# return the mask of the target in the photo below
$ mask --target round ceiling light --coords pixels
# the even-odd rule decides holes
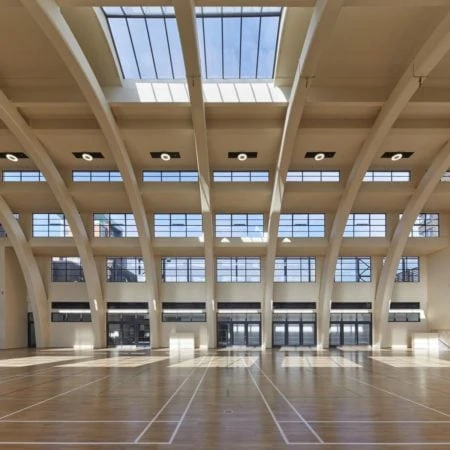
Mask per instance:
[[[403,157],[402,153],[398,153],[394,154],[391,158],[392,161],[398,161],[402,159]]]
[[[325,154],[323,153],[317,153],[314,157],[315,160],[317,161],[321,161],[325,158]]]
[[[246,153],[239,153],[237,157],[238,160],[241,161],[246,161],[248,157]]]
[[[171,157],[169,153],[162,153],[161,152],[160,159],[164,161],[168,161],[172,158]]]
[[[82,159],[89,162],[94,160],[93,156],[90,153],[83,153],[82,155]]]
[[[16,162],[18,161],[18,157],[16,155],[9,153],[7,153],[6,156],[7,159],[12,162]]]

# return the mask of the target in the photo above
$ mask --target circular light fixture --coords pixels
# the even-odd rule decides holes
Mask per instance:
[[[168,161],[172,158],[171,157],[169,153],[162,153],[161,152],[160,159],[164,161]]]
[[[398,161],[402,159],[403,157],[402,153],[398,153],[394,154],[391,158],[392,161]]]
[[[16,155],[9,153],[7,153],[6,156],[7,159],[12,162],[18,162],[19,159],[18,158]]]
[[[83,153],[82,155],[82,159],[83,159],[88,162],[93,161],[94,158],[93,157],[90,153]]]
[[[241,161],[246,161],[248,157],[246,153],[239,153],[237,157],[238,160]]]
[[[321,161],[325,158],[325,154],[323,153],[317,153],[314,157],[315,160],[317,161]]]

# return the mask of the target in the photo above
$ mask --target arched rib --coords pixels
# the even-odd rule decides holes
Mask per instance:
[[[158,346],[159,336],[159,310],[158,282],[154,256],[152,248],[152,240],[142,197],[135,172],[132,166],[130,158],[109,104],[95,75],[79,44],[61,13],[60,8],[54,0],[38,0],[31,2],[27,0],[22,0],[23,6],[27,9],[41,29],[49,39],[77,83],[98,122],[122,177],[125,188],[135,220],[146,274],[146,279],[149,292],[149,307],[155,310],[150,314],[151,326],[151,338],[152,346]]]
[[[48,347],[49,343],[49,312],[47,295],[41,274],[34,255],[23,231],[4,198],[0,194],[0,220],[14,249],[20,265],[27,288],[35,325],[36,347],[41,348]]]
[[[419,184],[407,204],[403,214],[395,229],[389,248],[379,279],[376,292],[375,300],[374,345],[377,347],[381,347],[388,320],[390,302],[394,285],[396,272],[411,230],[417,217],[421,212],[425,204],[438,184],[442,176],[448,169],[450,161],[450,143],[448,140],[435,158],[427,171],[423,176]]]
[[[321,55],[328,41],[344,0],[318,0],[313,13],[301,53],[294,80],[285,120],[280,148],[274,179],[268,226],[268,240],[265,267],[264,310],[264,347],[271,347],[272,341],[271,318],[272,310],[274,269],[277,248],[279,220],[283,199],[287,174],[295,146],[298,130],[306,102],[309,85],[315,73]]]
[[[431,72],[446,54],[450,47],[450,14],[447,14],[421,48],[412,62],[407,68],[395,86],[387,101],[383,106],[359,153],[350,173],[333,222],[330,235],[330,242],[324,262],[320,283],[319,300],[319,346],[325,348],[329,346],[329,329],[330,311],[335,269],[346,223],[360,188],[364,176],[378,152],[383,142],[403,109],[420,86],[420,80]]]
[[[204,241],[204,247],[206,274],[206,300],[208,335],[208,347],[212,348],[216,346],[216,324],[213,304],[215,293],[214,248],[213,225],[210,184],[211,180],[207,140],[207,134],[205,112],[198,44],[195,16],[195,7],[192,0],[173,0],[180,37],[184,60],[191,107],[191,112],[194,132],[197,164],[199,179],[200,198],[202,214]]]
[[[105,328],[104,303],[99,274],[85,227],[78,210],[58,170],[44,147],[15,107],[0,90],[0,118],[22,146],[26,153],[34,162],[37,167],[44,175],[70,226],[77,249],[83,266],[92,317],[92,323],[96,347],[103,347],[105,343]]]

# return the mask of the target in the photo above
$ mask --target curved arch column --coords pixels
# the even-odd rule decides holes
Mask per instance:
[[[411,230],[417,217],[421,212],[426,202],[438,184],[442,176],[448,169],[450,162],[450,143],[448,140],[435,158],[408,202],[403,214],[395,229],[389,248],[379,279],[377,286],[375,299],[374,344],[377,347],[381,347],[384,343],[384,338],[388,321],[390,303],[397,269]]]
[[[40,272],[34,255],[21,227],[20,226],[4,198],[0,194],[0,219],[2,224],[13,247],[22,270],[29,297],[35,325],[36,345],[39,348],[49,347],[49,321],[50,315],[47,296],[41,273]]]
[[[320,281],[319,300],[319,320],[318,327],[319,347],[327,348],[329,344],[329,335],[330,313],[336,263],[339,254],[346,222],[356,199],[365,174],[366,173],[392,127],[406,105],[420,86],[420,80],[427,76],[437,65],[450,49],[450,14],[446,14],[440,24],[436,27],[398,81],[388,99],[382,108],[360,151],[347,180],[331,229],[328,248],[323,267]]]
[[[307,98],[310,82],[314,76],[321,55],[328,42],[342,6],[344,0],[317,0],[299,60],[290,97],[284,124],[282,137],[274,179],[268,225],[268,240],[265,265],[263,315],[263,345],[267,348],[272,347],[272,305],[274,293],[274,274],[275,262],[278,240],[278,230],[287,174],[296,142],[297,135]]]
[[[150,315],[151,344],[156,348],[159,344],[159,309],[158,280],[154,254],[152,247],[152,239],[143,201],[136,176],[129,156],[118,126],[112,113],[111,108],[92,69],[79,44],[62,14],[58,5],[54,0],[21,0],[22,4],[29,12],[37,24],[48,38],[74,78],[97,120],[110,149],[116,164],[121,174],[138,232],[141,251],[145,269],[148,289],[148,299],[149,309],[154,310]]]
[[[85,227],[78,210],[60,174],[46,150],[15,107],[0,90],[0,118],[16,138],[28,155],[44,175],[50,188],[59,204],[70,226],[73,236],[83,267],[91,311],[94,336],[94,346],[104,348],[106,341],[105,314],[103,296],[99,274]]]

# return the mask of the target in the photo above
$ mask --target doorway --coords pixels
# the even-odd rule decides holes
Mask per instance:
[[[330,347],[344,346],[371,345],[372,343],[372,313],[332,313],[330,320],[331,321],[330,328],[329,343]]]
[[[109,347],[130,346],[150,346],[150,337],[149,314],[108,313],[107,335]]]
[[[273,313],[272,324],[273,329],[272,336],[272,347],[282,347],[287,346],[296,347],[301,346],[312,347],[316,346],[316,313]]]
[[[217,317],[217,346],[220,348],[235,346],[243,346],[256,347],[261,345],[261,330],[260,313],[244,314],[240,313],[234,314],[219,313]]]

